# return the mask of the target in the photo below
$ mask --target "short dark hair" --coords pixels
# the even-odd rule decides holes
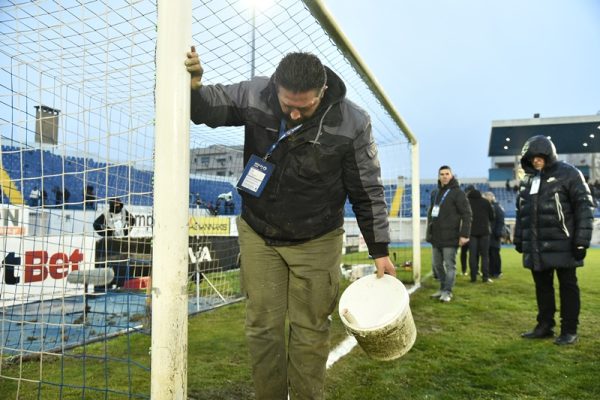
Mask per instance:
[[[286,55],[280,62],[275,72],[274,79],[276,84],[292,92],[305,92],[311,90],[320,90],[325,86],[326,80],[326,73],[325,68],[317,56],[311,53],[299,52],[294,52]]]
[[[439,168],[438,172],[444,169],[446,169],[452,171],[451,169],[452,168],[447,165],[443,165]]]

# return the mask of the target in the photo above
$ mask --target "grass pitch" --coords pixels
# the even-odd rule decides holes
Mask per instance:
[[[551,340],[523,340],[519,334],[534,327],[536,311],[534,288],[530,272],[522,267],[519,254],[508,246],[502,250],[504,276],[492,284],[470,283],[468,277],[458,276],[453,301],[446,304],[430,299],[429,295],[437,289],[437,282],[430,277],[423,280],[422,287],[411,296],[411,308],[417,329],[417,340],[411,351],[400,359],[389,362],[371,361],[358,346],[327,371],[326,398],[330,400],[474,399],[497,400],[600,399],[600,271],[596,268],[600,263],[600,249],[590,249],[585,267],[578,270],[582,302],[578,343],[572,346],[557,347]],[[247,350],[244,337],[244,302],[192,316],[189,323],[188,388],[189,400],[245,400],[254,398]],[[46,355],[41,370],[39,360],[3,366],[1,370],[0,389],[2,399],[129,399],[121,393],[149,393],[149,372],[131,367],[131,363],[116,363],[108,368],[103,360],[67,358]],[[92,356],[97,346],[98,354],[108,352],[125,356],[129,350],[138,365],[149,365],[150,337],[142,335],[132,335],[85,347],[81,352]],[[332,348],[347,336],[338,316],[334,312],[332,331]],[[431,262],[430,249],[424,248],[422,254],[423,276],[428,274]],[[83,383],[99,388],[104,383],[112,389],[102,391],[90,390],[84,391],[76,387]],[[21,377],[29,380],[20,383],[5,376]],[[39,384],[40,380],[53,384]]]
[[[534,287],[530,272],[522,267],[520,256],[510,246],[502,250],[504,276],[492,284],[470,283],[469,277],[458,276],[453,301],[445,305],[428,297],[437,289],[437,282],[430,277],[423,281],[423,286],[411,296],[411,308],[417,329],[417,341],[410,352],[398,360],[383,362],[370,360],[358,346],[327,371],[326,396],[327,400],[475,399],[538,400],[555,399],[600,399],[600,273],[597,269],[600,259],[600,249],[590,249],[585,268],[578,269],[582,301],[580,320],[580,341],[576,345],[559,347],[550,340],[525,340],[519,337],[521,332],[534,328],[536,312]],[[252,385],[243,335],[244,304],[242,303],[198,316],[190,322],[190,349],[189,396],[195,399],[252,399]],[[332,334],[332,347],[347,335],[338,317],[335,313]],[[423,276],[431,269],[430,249],[424,248],[422,256]]]

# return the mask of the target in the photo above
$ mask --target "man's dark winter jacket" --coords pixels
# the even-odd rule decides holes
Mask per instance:
[[[502,237],[505,232],[505,214],[504,210],[501,205],[497,202],[493,202],[492,206],[494,210],[494,221],[491,227],[490,243],[490,247],[497,248],[501,248],[501,243]]]
[[[476,236],[478,237],[490,235],[491,229],[491,224],[493,223],[495,216],[492,205],[487,199],[483,198],[480,191],[473,189],[467,194],[472,213],[471,232],[471,236]]]
[[[447,185],[442,187],[441,183],[438,180],[438,189],[431,192],[430,206],[428,210],[428,220],[426,238],[434,247],[458,247],[460,237],[469,237],[471,230],[471,219],[472,215],[469,203],[465,194],[460,188],[457,180],[454,177]],[[439,204],[440,208],[438,217],[432,217],[432,210],[434,206]],[[449,191],[443,201],[442,199],[447,191]]]
[[[593,214],[594,202],[589,189],[580,171],[570,164],[557,160],[556,149],[550,140],[541,135],[530,138],[525,144],[522,152],[521,165],[527,174],[520,184],[518,197],[514,243],[517,249],[522,248],[524,267],[535,270],[541,270],[579,266],[583,265],[583,260],[575,260],[572,250],[578,246],[589,247],[593,228]],[[532,162],[534,156],[544,156],[545,166],[540,173],[534,169]],[[538,194],[531,194],[531,185],[537,173],[541,177]]]
[[[269,158],[275,169],[261,196],[257,198],[242,191],[242,217],[269,245],[286,245],[304,242],[325,234],[343,225],[344,203],[348,196],[371,255],[377,257],[387,255],[387,246],[390,240],[386,206],[376,146],[371,131],[370,118],[366,112],[345,98],[346,88],[340,78],[327,68],[327,90],[315,114],[294,134],[280,143]],[[278,132],[283,115],[280,108],[273,78],[257,77],[252,80],[230,85],[209,85],[192,92],[191,118],[196,125],[203,123],[211,127],[228,126],[245,126],[244,162],[247,163],[251,155],[263,157],[278,138]]]

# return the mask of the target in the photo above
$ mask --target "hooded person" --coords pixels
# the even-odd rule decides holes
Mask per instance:
[[[135,224],[135,219],[124,207],[120,198],[109,199],[109,208],[106,210],[96,218],[93,225],[95,230],[100,236],[107,237],[124,237],[129,234],[130,230]]]
[[[557,159],[556,149],[550,138],[540,135],[528,139],[521,152],[521,165],[526,175],[520,183],[516,207],[516,219],[514,239],[515,249],[523,255],[523,267],[530,269],[535,283],[537,305],[538,309],[537,324],[533,330],[522,334],[523,338],[534,339],[554,336],[553,328],[555,324],[554,316],[556,309],[553,281],[556,272],[560,286],[560,320],[561,334],[554,342],[559,345],[572,344],[577,341],[577,329],[580,310],[580,297],[575,268],[583,266],[587,248],[590,244],[593,227],[593,210],[595,205],[589,188],[581,172],[573,166]]]

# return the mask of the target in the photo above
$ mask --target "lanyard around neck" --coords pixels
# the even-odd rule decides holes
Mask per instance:
[[[271,146],[266,154],[263,158],[264,160],[268,160],[268,159],[279,144],[281,142],[293,134],[301,128],[302,124],[296,126],[286,131],[285,128],[286,124],[283,118],[281,121],[278,140],[274,143]]]
[[[436,205],[441,206],[449,192],[450,192],[451,188],[448,188],[444,193],[441,199],[440,198],[440,202]]]

